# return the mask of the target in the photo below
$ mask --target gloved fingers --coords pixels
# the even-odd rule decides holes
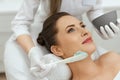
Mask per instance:
[[[120,17],[118,20],[117,18],[117,23],[120,24]]]
[[[113,22],[110,22],[110,26],[116,35],[117,34],[118,34],[120,30]]]
[[[31,65],[30,71],[33,73],[37,72],[41,72],[41,71],[46,69],[45,63],[44,65],[40,60],[40,64],[37,64]]]
[[[46,76],[51,70],[53,66],[49,64],[44,65],[46,66],[46,69],[38,73],[38,75],[42,78]]]
[[[38,73],[44,71],[46,69],[42,69],[38,67],[32,67],[31,69],[30,67],[30,72],[34,74],[36,76],[38,76]]]
[[[32,71],[38,71],[46,69],[46,66],[44,65],[36,65],[38,66],[34,66],[29,69]]]
[[[31,67],[30,70],[32,72],[36,72],[40,70],[39,68],[35,67]]]
[[[45,63],[44,63],[39,60],[37,60],[32,63],[31,64],[31,68],[34,67],[36,67],[40,69],[45,69],[46,68]]]
[[[118,19],[117,20],[117,25],[119,29],[120,27],[120,18]]]
[[[30,68],[31,73],[32,73],[36,76],[41,78],[45,77],[46,74],[50,71],[51,67],[47,67],[46,65],[46,69],[42,69],[39,67],[34,67]]]
[[[41,63],[43,64],[39,64],[39,67],[42,69],[46,69],[46,68],[45,64]]]
[[[107,24],[106,26],[105,24],[105,29],[107,33],[110,38],[114,37],[114,33]]]
[[[30,72],[32,73],[37,77],[39,77],[39,75],[38,75],[40,71],[40,69],[36,67],[32,67],[31,69],[30,67]]]
[[[46,64],[44,65],[45,69],[41,69],[40,67],[33,67],[31,70],[31,71],[34,75],[38,77],[43,78],[52,70],[53,67],[54,69],[55,65],[51,63],[50,64]]]
[[[103,27],[104,26],[100,26],[100,30],[102,34],[104,39],[108,39],[109,38],[108,35]]]

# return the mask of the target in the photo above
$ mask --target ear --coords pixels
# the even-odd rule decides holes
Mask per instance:
[[[51,52],[57,56],[62,56],[63,55],[63,51],[62,50],[59,46],[55,45],[51,46]]]

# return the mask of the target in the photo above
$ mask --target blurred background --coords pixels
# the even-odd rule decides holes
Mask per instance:
[[[0,73],[3,73],[4,71],[3,59],[4,51],[5,42],[7,41],[10,36],[12,32],[11,31],[11,21],[14,17],[17,11],[18,11],[23,0],[0,0]],[[119,53],[120,53],[120,33],[119,36],[114,38],[115,39],[107,40],[102,40],[97,34],[94,30],[90,29],[90,30],[92,33],[95,41],[97,45],[101,46],[106,49],[111,50],[113,50]],[[102,7],[103,7],[105,12],[107,12],[113,10],[117,10],[117,14],[119,19],[120,17],[120,0],[103,0],[103,2]],[[86,26],[92,26],[92,25],[88,20],[86,16],[86,14],[84,14],[83,16],[84,18],[83,17],[84,22],[88,25]],[[0,80],[2,80],[1,77]],[[4,77],[3,75],[2,77]]]

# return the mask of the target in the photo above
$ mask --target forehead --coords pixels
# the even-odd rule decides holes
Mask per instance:
[[[66,26],[72,24],[78,23],[81,22],[80,20],[70,15],[65,15],[67,16],[61,16],[63,17],[59,18],[56,24],[58,26]]]

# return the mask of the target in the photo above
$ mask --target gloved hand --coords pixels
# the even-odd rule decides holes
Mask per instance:
[[[40,58],[43,56],[42,51],[43,50],[39,50],[41,49],[37,47],[33,47],[29,52],[28,56],[30,60],[30,70],[36,77],[43,78],[52,68],[53,67],[55,66],[53,65],[49,65],[48,63],[48,65],[42,62],[41,62]]]
[[[110,24],[109,25],[105,25],[104,27],[103,26],[100,26],[100,35],[103,39],[110,39],[110,38],[113,38],[114,36],[118,35],[118,33],[120,32],[120,19],[117,19],[117,25],[114,24],[113,22],[110,22]],[[110,26],[109,26],[110,25]]]

